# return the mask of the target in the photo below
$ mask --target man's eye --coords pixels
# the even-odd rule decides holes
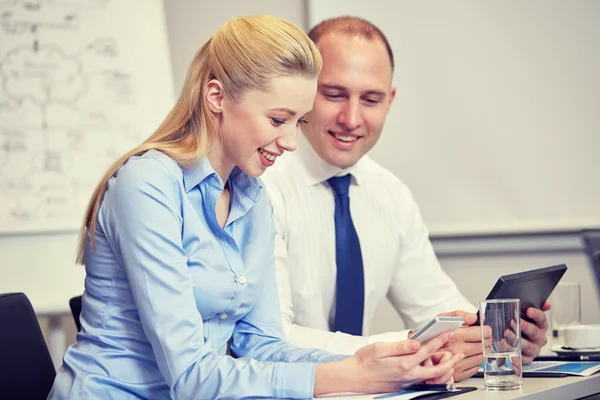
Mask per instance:
[[[329,99],[336,100],[342,98],[342,96],[338,94],[324,94],[324,98],[325,97]]]
[[[298,121],[298,125],[306,124],[309,122],[305,119],[299,119]]]
[[[280,126],[286,123],[286,121],[282,119],[272,118],[270,118],[272,125],[276,126]]]

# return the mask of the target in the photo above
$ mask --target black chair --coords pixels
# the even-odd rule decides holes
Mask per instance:
[[[77,296],[70,299],[69,304],[75,324],[79,333],[81,330],[80,316],[82,308],[82,296]]]
[[[600,291],[600,230],[596,229],[594,230],[587,230],[583,231],[583,237],[586,249],[586,252],[590,260],[592,268],[596,278],[596,282],[598,291]]]
[[[0,399],[46,399],[53,384],[56,372],[35,313],[31,304],[24,293],[0,294]]]

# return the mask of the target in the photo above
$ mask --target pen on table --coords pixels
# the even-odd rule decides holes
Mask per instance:
[[[373,399],[385,399],[400,396],[406,394],[407,391],[423,391],[446,392],[450,392],[459,391],[455,384],[415,384],[404,388],[403,391],[399,392],[384,394],[376,397]]]
[[[456,391],[458,390],[455,384],[413,384],[403,389],[406,391]]]
[[[578,355],[580,356],[572,355],[566,356],[539,356],[534,359],[534,361],[600,361],[600,356],[594,356]]]

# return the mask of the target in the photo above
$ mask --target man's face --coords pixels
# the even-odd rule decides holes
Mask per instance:
[[[368,40],[364,38],[333,33],[322,36],[318,43],[323,59],[323,68],[318,81],[318,87],[312,111],[307,117],[308,124],[303,127],[304,134],[315,150],[327,163],[340,168],[346,168],[353,165],[374,146],[380,136],[388,112],[395,95],[395,88],[391,87],[392,71],[390,60],[383,42],[378,39]]]

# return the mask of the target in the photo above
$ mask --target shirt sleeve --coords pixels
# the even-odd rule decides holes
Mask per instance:
[[[298,347],[323,349],[331,353],[351,355],[361,348],[369,344],[382,341],[389,342],[406,340],[409,330],[369,336],[355,336],[340,332],[332,332],[324,330],[311,328],[294,324],[294,314],[292,298],[292,290],[288,268],[287,257],[285,202],[280,190],[274,180],[267,180],[263,179],[267,184],[273,207],[273,217],[275,233],[274,249],[276,278],[283,331],[290,342]]]
[[[408,326],[416,330],[423,326],[431,319],[440,313],[456,310],[463,310],[469,312],[476,312],[476,307],[469,303],[459,290],[456,285],[440,266],[429,238],[428,231],[422,219],[419,209],[410,192],[407,188],[402,188],[402,200],[405,211],[403,215],[403,243],[399,247],[398,264],[393,274],[388,296],[390,301]]]
[[[144,332],[150,343],[158,366],[171,390],[171,397],[177,399],[196,399],[201,392],[203,398],[275,397],[302,398],[311,397],[314,389],[314,364],[266,363],[251,359],[234,359],[229,356],[219,356],[205,340],[203,334],[203,322],[196,305],[181,236],[182,222],[180,207],[182,193],[175,179],[164,164],[155,159],[142,157],[130,160],[118,173],[117,178],[112,180],[103,202],[102,224],[109,227],[111,246],[120,264],[124,268]]]

